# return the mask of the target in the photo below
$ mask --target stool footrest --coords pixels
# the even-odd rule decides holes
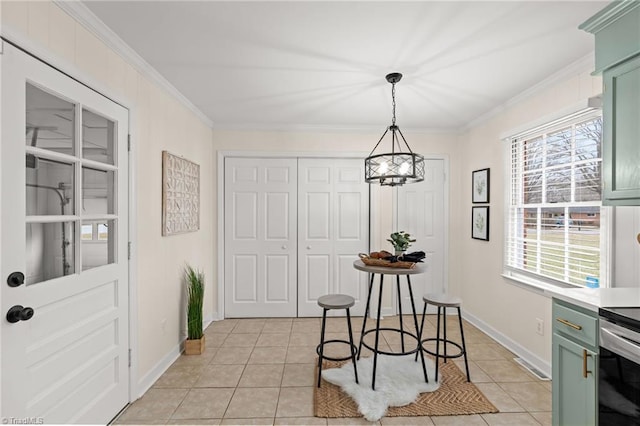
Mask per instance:
[[[323,344],[316,347],[316,352],[320,357],[320,348],[322,345],[326,345],[330,343],[337,343],[349,345],[351,348],[351,355],[343,357],[339,357],[337,358],[328,356],[323,353],[321,357],[323,360],[338,361],[343,361],[352,359],[352,357],[357,355],[358,351],[358,347],[354,344],[352,344],[348,341],[344,340],[332,339],[334,340],[326,340]]]
[[[440,358],[457,358],[463,356],[465,352],[460,344],[451,340],[439,339],[440,344],[449,344],[454,346],[458,348],[459,353],[453,354],[449,354],[445,355],[441,353],[439,354],[436,353],[424,348],[424,343],[429,342],[435,342],[439,340],[436,338],[430,338],[426,339],[422,339],[420,343],[423,351],[433,356],[436,356]]]

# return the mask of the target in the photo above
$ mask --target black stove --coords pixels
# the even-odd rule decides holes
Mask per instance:
[[[599,316],[605,318],[609,321],[640,333],[640,307],[618,307],[614,308],[599,308]]]
[[[600,426],[640,426],[640,307],[620,307],[618,308],[599,308],[600,322],[599,338],[598,395],[598,418]]]

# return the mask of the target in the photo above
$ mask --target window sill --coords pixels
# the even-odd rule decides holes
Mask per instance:
[[[532,278],[519,275],[510,275],[507,271],[501,275],[508,280],[512,284],[523,289],[548,298],[558,298],[596,312],[599,306],[602,306],[601,298],[602,288],[594,288],[566,285],[557,285]]]
[[[508,273],[503,273],[501,275],[515,285],[524,289],[550,298],[557,295],[562,294],[568,289],[582,288],[582,287],[557,284],[551,284],[551,283],[520,275],[512,275]]]

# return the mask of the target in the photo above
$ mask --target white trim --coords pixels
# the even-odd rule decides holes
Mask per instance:
[[[103,22],[83,3],[79,1],[57,0],[53,0],[54,3],[94,35],[113,51],[121,56],[139,72],[144,76],[159,86],[173,96],[197,117],[210,128],[213,128],[213,122],[199,109],[190,101],[174,86],[127,44]]]
[[[466,311],[462,311],[463,318],[476,327],[495,340],[500,344],[518,356],[526,361],[540,371],[544,373],[547,377],[551,377],[551,363],[541,358],[518,343],[480,319]]]
[[[348,133],[372,133],[382,135],[385,129],[384,125],[367,125],[359,126],[337,125],[320,125],[284,124],[251,123],[239,124],[232,124],[214,123],[215,131],[261,131],[308,132],[335,134]],[[443,135],[457,134],[459,129],[455,127],[443,128],[424,128],[402,127],[405,133],[409,134],[436,135]]]
[[[217,272],[217,299],[218,305],[217,314],[219,319],[225,319],[225,311],[224,274],[224,238],[225,234],[224,225],[224,164],[226,156],[225,151],[218,151],[217,166],[217,220]]]
[[[546,128],[554,125],[555,121],[566,121],[571,120],[573,115],[580,115],[589,114],[602,109],[593,105],[597,101],[597,97],[592,98],[584,99],[569,106],[565,107],[516,127],[503,132],[499,135],[499,139],[509,142],[511,139],[535,132],[539,128]]]
[[[180,356],[183,350],[184,343],[182,342],[175,346],[156,363],[154,367],[137,382],[137,388],[138,392],[133,397],[131,401],[132,402],[143,396],[164,373]]]
[[[143,396],[168,369],[181,355],[184,349],[184,339],[181,338],[181,340],[179,344],[175,346],[161,358],[145,376],[138,381],[137,386],[138,392],[134,396],[131,401],[132,402]],[[203,331],[212,323],[212,317],[205,317],[203,320]]]
[[[136,139],[135,128],[132,124],[135,120],[135,110],[129,109],[129,127],[128,132],[129,138],[132,142],[130,146],[128,168],[129,166],[129,198],[128,202],[129,212],[129,220],[128,239],[130,246],[129,273],[129,347],[131,351],[131,358],[129,392],[129,401],[131,402],[143,394],[140,390],[138,379],[139,365],[139,343],[138,332],[139,328],[138,311],[138,232],[137,219],[138,209],[136,185],[137,183],[137,165],[138,153]]]
[[[459,129],[460,133],[466,132],[488,121],[492,118],[502,113],[507,109],[541,92],[566,79],[584,72],[591,72],[595,66],[595,54],[593,51],[579,59],[515,96],[511,98],[502,104],[479,116],[466,125]]]
[[[217,248],[218,246],[217,255],[218,272],[217,276],[218,306],[217,319],[221,320],[225,318],[225,314],[224,301],[225,297],[224,272],[224,237],[225,233],[224,224],[224,164],[227,157],[234,157],[245,158],[249,157],[258,158],[359,158],[363,159],[369,154],[364,152],[336,152],[332,153],[322,152],[286,151],[218,151],[217,172],[217,225]],[[369,240],[369,244],[371,244],[372,237],[370,231]],[[373,222],[370,221],[369,225],[370,229]],[[369,201],[371,207],[371,194]]]
[[[20,49],[35,57],[42,62],[54,68],[83,85],[125,108],[130,110],[135,103],[127,94],[119,95],[114,95],[111,88],[106,85],[102,80],[97,79],[84,71],[77,67],[77,65],[62,58],[50,50],[45,46],[36,43],[26,35],[18,31],[13,30],[10,26],[3,24],[0,28],[0,35],[11,44],[15,45]]]
[[[0,39],[0,121],[2,117],[2,73],[4,57],[4,41]],[[2,133],[0,130],[0,165],[4,166],[2,155],[3,150],[1,147],[6,143],[2,137]],[[0,235],[2,235],[2,227],[3,197],[0,196]],[[0,367],[0,395],[2,391],[2,383],[5,383],[3,377],[3,369]],[[0,271],[3,271],[2,266],[2,244],[0,241]],[[3,193],[2,178],[2,173],[0,173],[0,195]],[[0,398],[0,413],[4,413],[2,401],[4,398]],[[4,365],[3,361],[2,350],[0,350],[0,366]],[[0,342],[2,342],[3,327],[0,327]],[[0,294],[0,302],[3,302],[2,297]],[[1,3],[0,8],[2,8]],[[4,306],[4,303],[1,304]]]

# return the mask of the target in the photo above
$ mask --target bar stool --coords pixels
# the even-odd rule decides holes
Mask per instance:
[[[435,363],[435,370],[436,382],[438,379],[439,358],[444,358],[445,364],[449,358],[464,357],[467,379],[470,383],[470,376],[467,358],[466,349],[461,314],[461,299],[444,293],[431,293],[423,296],[424,306],[420,330],[420,334],[422,349],[436,358]],[[461,338],[461,344],[447,339],[446,324],[446,308],[455,308],[457,309]],[[437,307],[437,330],[435,338],[422,339],[422,335],[427,307],[428,303]],[[436,344],[436,351],[433,352],[423,347],[424,343],[435,340]],[[454,346],[459,349],[459,353],[451,354],[447,354],[447,344]],[[442,312],[443,334],[441,339],[440,332],[441,312]],[[443,354],[440,353],[440,345],[441,341],[443,345]]]
[[[354,343],[353,338],[350,315],[350,308],[355,304],[355,300],[352,296],[340,294],[328,294],[320,297],[317,301],[318,305],[323,308],[323,315],[321,333],[321,340],[319,345],[317,346],[316,351],[319,356],[318,367],[318,376],[317,387],[319,388],[321,383],[322,361],[325,359],[333,361],[342,361],[351,359],[353,364],[356,383],[358,383],[358,377],[356,363],[356,356],[358,349]],[[349,336],[349,341],[336,339],[324,341],[327,311],[332,309],[346,309],[347,321]],[[341,343],[350,345],[350,356],[336,358],[324,355],[324,346],[330,343]]]

